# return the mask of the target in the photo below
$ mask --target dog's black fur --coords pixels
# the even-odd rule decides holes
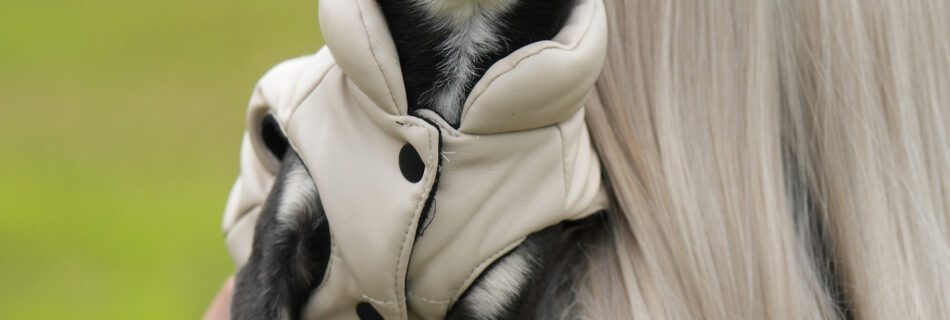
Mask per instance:
[[[313,289],[321,282],[328,264],[330,252],[330,240],[329,225],[318,196],[313,199],[306,199],[308,206],[297,207],[300,211],[286,215],[295,221],[289,223],[278,219],[281,203],[291,199],[285,199],[289,186],[285,184],[290,174],[306,174],[306,170],[301,160],[292,149],[285,148],[280,172],[257,221],[251,254],[246,264],[236,275],[232,309],[232,319],[250,320],[259,319],[300,319],[299,314],[308,300]]]
[[[406,90],[410,114],[419,109],[434,109],[432,105],[421,99],[422,95],[433,90],[439,90],[439,84],[444,82],[450,75],[439,70],[439,66],[449,59],[443,51],[439,49],[450,38],[452,30],[441,28],[417,6],[411,4],[412,0],[378,0],[386,19],[397,49]],[[465,97],[491,65],[520,48],[532,43],[553,38],[563,26],[575,5],[576,0],[514,0],[514,7],[500,17],[501,22],[496,34],[503,44],[500,49],[491,52],[477,59],[475,75],[465,86]],[[447,122],[457,127],[459,119],[447,119]]]
[[[564,226],[560,225],[555,225],[528,236],[523,243],[488,267],[476,280],[459,300],[455,303],[446,316],[446,320],[527,319],[548,319],[539,317],[550,305],[542,305],[546,288],[549,272],[559,256],[559,251],[565,247]],[[501,306],[502,312],[488,316],[485,311],[487,306],[481,305],[471,297],[478,288],[490,291],[497,288],[486,287],[490,280],[486,278],[492,276],[491,271],[506,267],[504,263],[510,259],[523,259],[528,262],[528,276],[524,278],[520,288],[509,288],[517,291],[516,295]]]
[[[288,176],[306,170],[298,156],[287,144],[272,118],[267,117],[263,125],[263,138],[268,147],[282,162],[282,167],[256,225],[251,256],[246,265],[237,273],[232,309],[232,319],[299,319],[302,309],[324,276],[330,253],[329,225],[317,195],[310,199],[296,199],[312,204],[296,212],[279,212],[288,194],[301,195],[285,190]],[[394,38],[406,87],[410,111],[434,108],[421,98],[425,94],[442,89],[440,85],[450,76],[438,68],[448,59],[438,47],[451,36],[451,31],[430,23],[412,0],[378,0]],[[576,251],[567,240],[562,226],[558,225],[531,235],[517,248],[494,263],[489,270],[503,267],[506,259],[527,259],[528,275],[520,288],[513,288],[518,295],[504,304],[502,313],[493,315],[490,319],[519,319],[538,318],[550,302],[540,292],[551,291],[545,275],[564,253]],[[516,2],[501,18],[495,34],[501,39],[501,46],[475,59],[475,75],[464,84],[465,96],[491,65],[525,45],[552,37],[562,28],[576,0],[508,0]],[[475,282],[450,311],[447,318],[452,320],[487,319],[478,306],[467,300],[474,288],[483,288],[489,281],[487,271]],[[457,128],[459,119],[444,119]],[[280,216],[293,218],[294,223],[279,219]],[[361,317],[369,310],[361,310]]]

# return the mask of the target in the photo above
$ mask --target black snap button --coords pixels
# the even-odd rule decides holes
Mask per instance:
[[[402,175],[409,181],[414,183],[420,181],[423,175],[425,169],[425,165],[417,151],[410,144],[406,144],[402,148],[399,155],[399,164]]]
[[[360,320],[384,320],[384,318],[377,312],[373,306],[366,302],[362,302],[357,305],[356,310],[358,316]]]

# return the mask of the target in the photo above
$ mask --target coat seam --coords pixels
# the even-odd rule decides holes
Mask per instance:
[[[554,125],[558,133],[558,137],[560,141],[560,161],[562,172],[564,195],[562,205],[562,210],[567,208],[568,197],[570,189],[569,182],[571,177],[568,176],[568,167],[566,159],[567,155],[566,149],[568,148],[564,145],[567,143],[565,138],[564,133],[561,127],[561,123]]]
[[[384,80],[388,95],[395,109],[393,114],[399,114],[399,107],[394,96],[389,79],[386,74],[382,69],[379,63],[373,44],[370,33],[368,30],[369,29],[363,16],[363,9],[360,3],[361,0],[347,0],[350,1],[355,1],[358,10],[357,11],[360,22],[363,27],[363,31],[366,36],[370,53],[373,57],[373,61],[376,68]]]
[[[361,297],[375,304],[382,305],[390,305],[395,304],[398,302],[396,301],[391,301],[375,299],[368,295],[360,291]]]
[[[434,186],[430,185],[416,198],[416,212],[411,216],[405,229],[404,238],[399,250],[400,255],[395,266],[396,271],[394,284],[394,288],[399,288],[399,278],[403,271],[401,268],[404,257],[403,256],[403,250],[405,250],[406,246],[414,237],[409,236],[413,233],[412,225],[421,215],[421,211],[424,209],[426,197]],[[400,125],[422,128],[426,133],[428,140],[428,146],[431,147],[432,143],[432,134],[423,126],[407,122],[399,122]],[[431,166],[432,160],[433,152],[429,151],[428,154],[426,164]],[[426,173],[438,175],[437,170],[434,172],[427,170]],[[404,291],[408,291],[408,289],[404,287]],[[402,314],[400,311],[400,318],[402,318]],[[405,258],[408,260],[408,254]],[[397,294],[397,301],[398,299],[398,292]],[[408,270],[408,265],[406,267]]]
[[[291,115],[288,119],[288,123],[293,120],[294,116],[307,99],[320,87],[325,83],[325,80],[328,74],[339,66],[335,63],[325,71],[316,82],[313,87],[308,90],[306,94],[301,96],[300,101],[296,101],[291,111]]]
[[[525,240],[527,237],[523,237],[511,242],[501,249],[483,260],[474,268],[472,270],[462,283],[455,289],[451,300],[457,300],[471,284],[471,282],[475,280],[474,278],[481,274],[478,270],[482,269],[492,262],[497,260],[512,250]]]
[[[451,301],[451,299],[441,300],[430,299],[407,290],[408,294],[412,297],[427,303],[434,304],[449,304]]]
[[[233,230],[235,225],[237,225],[243,219],[247,218],[248,213],[253,211],[263,206],[260,204],[254,204],[250,209],[244,210],[236,217],[228,228],[224,232],[224,238],[227,239],[227,238]]]
[[[593,10],[591,9],[590,17],[587,18],[588,22],[583,33],[576,42],[567,48],[559,46],[550,46],[542,48],[537,51],[530,54],[519,60],[513,65],[512,65],[506,70],[491,79],[486,88],[480,92],[472,100],[472,104],[463,105],[462,121],[467,118],[468,112],[478,101],[482,95],[490,89],[494,85],[496,80],[511,72],[524,62],[544,52],[555,50],[568,51],[576,49],[587,37],[591,30],[596,16],[599,9],[599,7],[595,2]],[[559,43],[551,41],[556,44],[560,44]]]
[[[326,76],[335,69],[339,67],[335,62],[331,67],[327,69],[316,83],[306,94],[302,96],[301,100],[294,105],[287,120],[287,130],[281,129],[282,132],[285,136],[290,144],[293,144],[286,131],[288,131],[301,107],[314,92],[325,83]],[[279,119],[277,116],[275,119]]]

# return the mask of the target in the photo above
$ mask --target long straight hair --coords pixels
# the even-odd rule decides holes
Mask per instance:
[[[586,254],[590,262],[578,272],[572,295],[576,300],[562,314],[602,319],[950,319],[950,0],[869,1],[861,0],[606,0],[610,34],[607,64],[588,105],[588,123],[605,168],[614,202],[606,232]]]

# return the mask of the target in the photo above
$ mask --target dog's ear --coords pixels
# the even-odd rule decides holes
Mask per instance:
[[[232,319],[252,320],[275,319],[289,320],[297,319],[312,293],[322,282],[329,262],[331,247],[330,227],[315,184],[299,156],[284,143],[284,153],[281,163],[281,168],[255,226],[251,255],[245,265],[237,274],[232,305]]]

